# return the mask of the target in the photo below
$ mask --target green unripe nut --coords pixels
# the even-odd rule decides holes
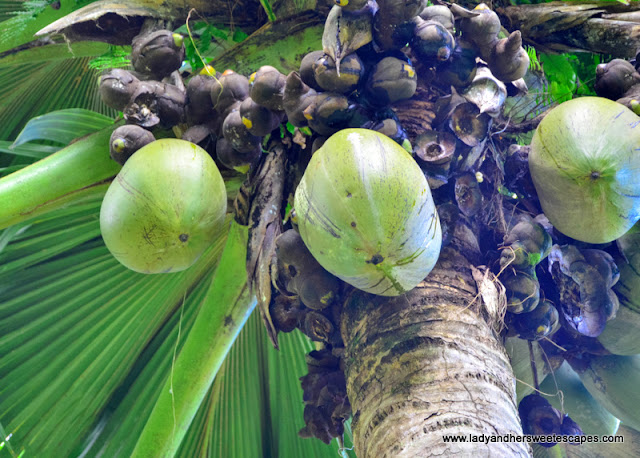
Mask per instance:
[[[128,160],[107,191],[101,207],[100,225],[103,238],[108,249],[123,265],[137,272],[146,273],[177,272],[190,267],[213,241],[225,219],[226,207],[226,193],[223,180],[214,162],[205,150],[192,143],[176,139],[163,139],[152,142],[140,149]]]
[[[622,105],[607,99],[594,97],[583,97],[563,103],[549,112],[537,128],[531,143],[531,152],[528,159],[531,175],[544,213],[554,227],[574,239],[589,243],[605,243],[616,239],[628,231],[640,218],[640,120],[637,115]]]
[[[333,135],[314,154],[296,191],[294,204],[298,217],[299,232],[310,252],[327,271],[358,288],[374,294],[392,296],[403,294],[414,287],[427,276],[436,263],[441,248],[441,229],[429,187],[423,173],[409,154],[393,140],[375,131],[363,129],[344,129]]]

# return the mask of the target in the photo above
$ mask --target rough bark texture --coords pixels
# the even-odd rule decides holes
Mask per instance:
[[[275,348],[278,348],[277,333],[269,313],[269,305],[271,301],[271,277],[270,272],[272,259],[275,254],[275,240],[282,231],[281,208],[284,194],[286,153],[283,145],[278,142],[272,147],[272,151],[261,164],[255,175],[251,180],[252,189],[251,206],[249,217],[249,241],[247,249],[247,270],[252,292],[256,295],[259,309],[267,331],[268,336]]]
[[[477,293],[469,262],[455,248],[447,247],[442,252],[436,267],[418,287],[405,295],[390,299],[355,291],[346,301],[341,327],[346,349],[345,353],[347,388],[354,414],[352,426],[356,453],[361,458],[448,456],[526,456],[530,453],[526,444],[510,443],[445,443],[442,435],[522,434],[515,401],[515,382],[505,350],[489,324],[490,319]]]
[[[634,57],[640,45],[640,13],[636,2],[626,5],[616,2],[554,2],[532,5],[522,5],[496,9],[504,25],[510,30],[520,29],[526,43],[534,45],[538,51],[572,52],[581,51],[609,54],[615,57],[626,58]]]
[[[212,23],[228,23],[243,27],[250,27],[250,32],[266,20],[266,16],[258,0],[193,0],[189,2],[156,0],[131,0],[125,3],[108,0],[100,0],[77,10],[42,29],[37,35],[63,33],[71,41],[89,40],[106,42],[119,45],[129,45],[132,37],[138,34],[146,17],[178,22],[184,20],[193,8],[197,13],[196,18],[205,17]]]

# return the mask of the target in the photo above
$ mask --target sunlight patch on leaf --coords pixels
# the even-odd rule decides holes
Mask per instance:
[[[116,68],[121,68],[128,67],[131,63],[129,56],[131,52],[131,47],[115,46],[111,45],[106,53],[94,58],[88,63],[88,67],[100,71]]]

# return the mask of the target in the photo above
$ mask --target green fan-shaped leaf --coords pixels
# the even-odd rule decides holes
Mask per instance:
[[[184,302],[193,301],[192,291],[210,275],[224,244],[224,232],[195,265],[183,272],[164,275],[143,275],[125,269],[109,254],[99,238],[99,209],[102,197],[96,196],[94,200],[50,213],[45,217],[27,222],[18,229],[6,229],[1,236],[5,246],[1,253],[0,296],[0,420],[15,450],[26,450],[28,456],[73,456],[71,451],[82,446],[91,428],[112,399],[115,391],[130,375],[140,358]],[[47,251],[47,246],[65,248]]]
[[[0,43],[0,53],[12,49],[29,42],[33,41],[35,33],[50,23],[68,14],[86,4],[91,2],[85,0],[79,1],[64,1],[60,2],[60,7],[56,9],[48,5],[49,2],[28,2],[24,1],[18,2],[10,1],[5,7],[10,10],[3,13],[0,18],[5,19],[0,25],[0,29],[3,37]],[[15,5],[20,2],[22,5]]]
[[[261,458],[267,456],[335,457],[340,455],[336,440],[328,446],[319,441],[300,438],[296,432],[304,426],[302,396],[299,378],[307,372],[304,355],[315,347],[299,332],[280,336],[281,351],[275,351],[269,342],[258,314],[254,313],[245,325],[220,369],[213,385],[199,409],[176,456],[183,457]],[[181,350],[185,339],[177,336],[187,334],[193,324],[199,301],[203,301],[206,290],[199,285],[193,294],[195,302],[188,298],[183,308],[172,317],[149,345],[115,395],[89,437],[94,439],[76,452],[87,457],[106,456],[129,456],[168,374],[171,372],[173,352]],[[345,447],[350,448],[348,423]],[[356,456],[349,451],[347,456]]]
[[[95,111],[113,118],[117,113],[102,103],[98,91],[98,83],[99,71],[87,68],[92,57],[47,61],[37,61],[29,64],[0,67],[0,84],[3,88],[3,97],[0,103],[0,139],[6,140],[15,138],[24,125],[32,118],[57,110],[69,108],[83,108]],[[16,73],[21,76],[16,79]]]
[[[48,140],[66,145],[75,139],[94,132],[113,124],[113,119],[102,114],[90,110],[79,108],[71,108],[51,112],[31,119],[27,123],[13,143],[13,148],[35,140]]]
[[[302,391],[299,378],[307,373],[305,354],[314,349],[313,344],[298,331],[290,334],[280,334],[279,339],[281,350],[276,351],[267,339],[264,326],[258,314],[254,313],[243,329],[223,366],[220,370],[211,391],[199,411],[176,457],[185,458],[196,456],[226,458],[265,457],[263,456],[326,458],[340,456],[337,440],[328,445],[316,440],[300,438],[297,433],[304,425],[303,416]],[[241,437],[251,438],[251,440],[228,440]]]

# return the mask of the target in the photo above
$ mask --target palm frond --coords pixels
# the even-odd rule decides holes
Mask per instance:
[[[113,119],[95,111],[79,108],[69,108],[71,109],[58,110],[30,119],[14,141],[13,147],[19,146],[31,141],[40,140],[56,142],[65,145],[69,144],[72,140],[97,131],[113,124]]]
[[[15,138],[24,125],[32,118],[57,110],[68,108],[82,108],[95,111],[111,118],[115,118],[116,112],[102,103],[97,90],[99,72],[88,67],[91,57],[69,59],[39,62],[17,66],[0,67],[0,82],[5,94],[0,104],[0,139],[7,140]],[[16,78],[16,72],[21,74],[21,78]]]
[[[0,420],[16,449],[24,449],[32,456],[68,456],[85,441],[87,433],[108,404],[115,390],[127,378],[138,359],[182,302],[211,270],[220,255],[225,237],[222,231],[213,245],[191,269],[171,275],[155,276],[138,274],[123,267],[110,255],[99,238],[99,221],[97,217],[101,200],[97,197],[93,202],[78,206],[75,217],[70,215],[75,207],[52,213],[41,222],[30,221],[22,230],[13,230],[13,236],[2,252],[0,280],[0,380]],[[63,247],[54,252],[46,251],[46,246]]]
[[[34,40],[35,33],[42,28],[52,22],[91,2],[86,0],[79,1],[64,1],[60,2],[60,7],[56,9],[49,5],[50,2],[36,2],[18,1],[13,1],[3,2],[4,6],[0,11],[0,20],[0,28],[3,32],[3,38],[0,44],[0,53],[10,50],[30,42]]]

